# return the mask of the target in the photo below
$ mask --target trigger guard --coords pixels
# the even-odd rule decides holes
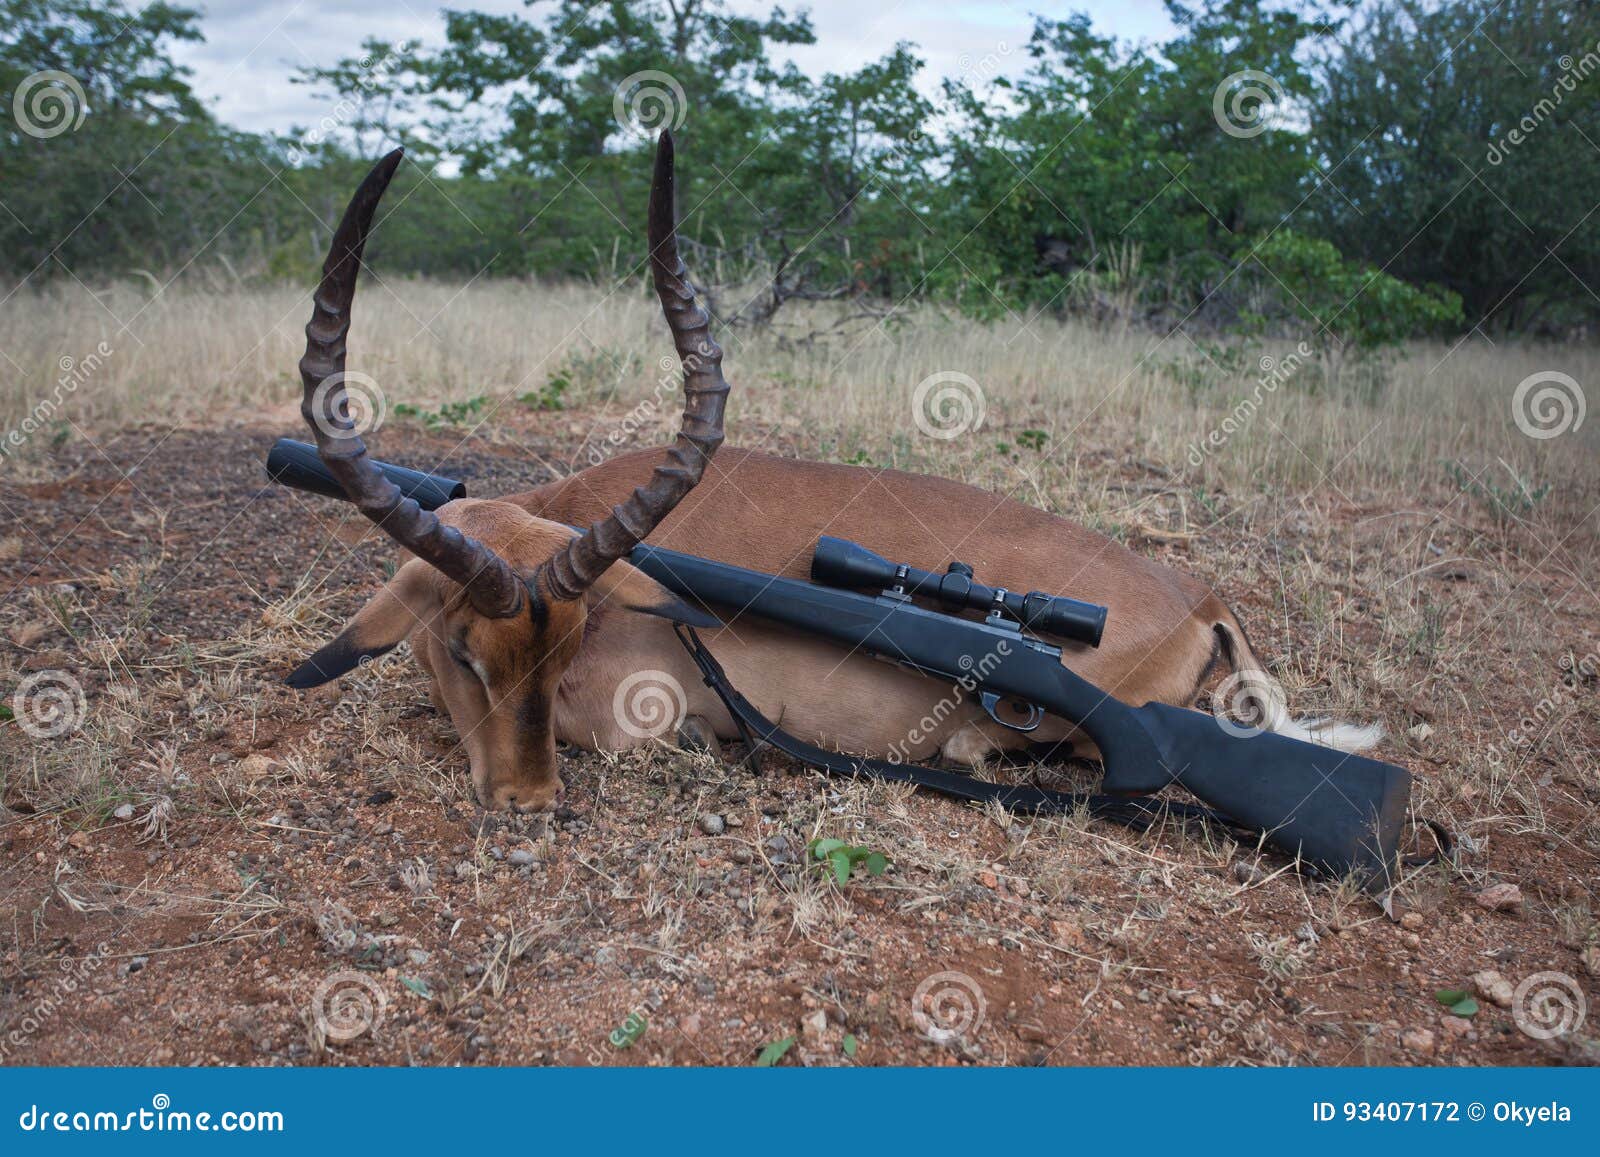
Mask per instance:
[[[993,721],[1006,728],[1020,733],[1029,733],[1037,729],[1042,721],[1045,713],[1037,704],[1024,704],[1029,712],[1025,722],[1019,723],[1001,718],[998,709],[1001,697],[993,692],[984,691],[980,693],[980,702],[984,710]]]

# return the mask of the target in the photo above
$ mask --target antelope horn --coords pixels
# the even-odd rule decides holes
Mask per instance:
[[[648,235],[653,278],[684,372],[685,402],[679,431],[662,464],[657,466],[646,484],[635,489],[629,498],[541,567],[548,593],[557,600],[577,599],[616,561],[647,537],[701,479],[706,465],[724,439],[723,416],[729,387],[721,372],[722,351],[710,334],[710,314],[698,304],[676,244],[674,146],[670,131],[662,130],[658,143],[648,215]]]
[[[357,189],[334,235],[315,297],[313,314],[306,327],[307,349],[299,364],[305,392],[301,412],[313,432],[319,456],[363,514],[397,542],[464,587],[474,607],[485,616],[500,618],[516,615],[523,607],[524,585],[513,569],[490,549],[443,523],[401,492],[366,455],[366,447],[348,412],[345,365],[346,342],[355,287],[374,212],[404,153],[398,148],[379,161]]]

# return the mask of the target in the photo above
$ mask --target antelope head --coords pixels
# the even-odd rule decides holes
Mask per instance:
[[[680,431],[649,479],[583,535],[497,500],[457,500],[434,512],[423,511],[372,463],[348,413],[345,386],[345,349],[355,285],[375,209],[402,157],[398,149],[380,161],[358,188],[334,236],[318,289],[300,369],[305,390],[302,413],[313,431],[320,456],[364,515],[413,555],[337,636],[289,675],[288,684],[301,689],[321,685],[408,639],[433,680],[434,700],[448,712],[468,752],[475,790],[484,807],[536,810],[549,806],[562,788],[556,769],[552,711],[557,685],[579,649],[587,615],[599,603],[700,625],[715,623],[621,560],[698,484],[708,460],[723,440],[723,415],[728,387],[720,371],[721,355],[676,248],[673,142],[664,131],[657,150],[648,219],[652,275],[685,372],[685,404]]]

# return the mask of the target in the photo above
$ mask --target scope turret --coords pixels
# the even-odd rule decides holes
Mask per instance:
[[[812,581],[839,588],[892,590],[936,600],[947,610],[957,611],[969,609],[997,613],[1030,629],[1095,646],[1101,641],[1108,612],[1104,606],[1036,591],[1022,594],[976,582],[972,566],[954,561],[943,575],[895,563],[854,542],[829,536],[820,536],[813,554],[811,573]]]

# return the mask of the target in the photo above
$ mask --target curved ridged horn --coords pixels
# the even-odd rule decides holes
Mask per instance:
[[[397,542],[464,587],[474,607],[485,616],[501,618],[516,614],[523,608],[524,584],[509,565],[490,549],[450,527],[406,497],[366,456],[367,450],[349,414],[345,380],[346,339],[357,277],[374,212],[404,153],[398,148],[379,161],[356,190],[334,235],[315,297],[313,316],[306,326],[307,348],[299,366],[305,390],[301,412],[313,432],[320,457],[362,513]]]
[[[722,351],[710,334],[710,314],[698,304],[676,244],[674,146],[670,131],[662,130],[658,144],[648,213],[648,231],[653,280],[684,371],[685,402],[679,431],[663,462],[655,468],[648,482],[541,568],[548,593],[558,600],[576,599],[619,559],[650,534],[700,480],[707,463],[724,439],[723,416],[729,387],[721,372]]]

